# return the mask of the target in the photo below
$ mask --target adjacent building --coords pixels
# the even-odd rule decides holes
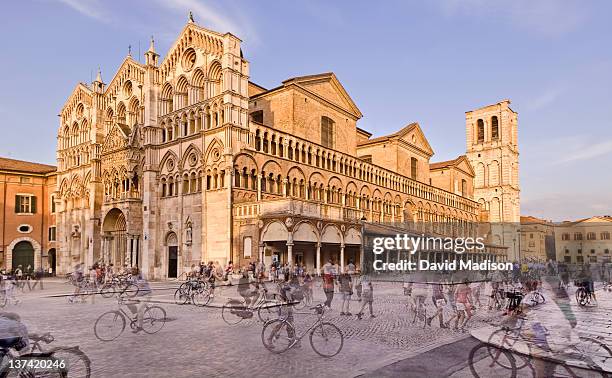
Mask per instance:
[[[56,190],[56,168],[53,166],[5,158],[0,158],[0,267],[9,271],[21,266],[25,272],[30,266],[32,270],[41,268],[47,271],[56,271],[56,251],[57,235],[55,223],[56,210],[54,194]]]
[[[556,259],[561,262],[582,264],[583,263],[611,263],[612,239],[611,240],[612,231],[612,217],[608,216],[595,216],[577,221],[568,221],[556,224],[555,229]]]
[[[552,260],[556,260],[555,239],[555,225],[550,221],[531,216],[520,216],[520,261],[545,262]]]

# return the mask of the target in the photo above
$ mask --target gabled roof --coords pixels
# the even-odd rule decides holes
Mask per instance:
[[[593,216],[588,218],[584,218],[574,221],[570,221],[566,220],[562,222],[557,224],[559,226],[574,226],[585,223],[612,223],[612,216],[606,215],[602,215],[604,216]]]
[[[75,85],[73,90],[65,102],[61,109],[62,113],[67,107],[71,106],[75,106],[78,102],[82,101],[79,96],[81,93],[90,98],[91,98],[92,92],[90,88],[85,84],[80,82]]]
[[[363,115],[348,93],[339,81],[333,72],[328,72],[319,74],[294,77],[283,81],[282,85],[268,90],[263,91],[252,96],[250,96],[250,100],[252,100],[292,86],[296,86],[313,97],[318,98],[340,108],[346,112],[352,115],[356,118],[361,118]],[[309,89],[308,87],[322,82],[328,82],[336,92],[343,103],[339,104],[317,93],[317,91]]]
[[[32,173],[37,174],[44,174],[53,172],[57,169],[55,166],[37,163],[7,158],[0,157],[0,170],[16,172]]]
[[[535,223],[544,224],[551,223],[546,220],[542,219],[532,216],[520,216],[520,223],[522,224]]]
[[[468,174],[475,175],[473,168],[470,163],[466,156],[467,155],[461,155],[455,159],[451,160],[444,161],[431,163],[429,164],[430,170],[436,170],[454,167],[458,167],[463,161],[467,165],[468,169]]]
[[[432,148],[424,134],[418,122],[414,122],[407,125],[401,129],[394,133],[387,135],[370,139],[366,141],[361,142],[357,144],[358,147],[393,140],[399,139],[403,137],[413,131],[419,135],[424,142],[425,150],[429,155],[433,155],[434,153]]]
[[[135,60],[133,58],[130,54],[124,58],[124,59],[115,73],[113,77],[109,83],[106,87],[105,93],[110,93],[114,89],[115,83],[121,76],[121,74],[126,66],[131,66],[143,72],[145,68],[142,64]]]
[[[297,85],[305,89],[308,85],[323,82],[329,82],[338,93],[349,109],[357,118],[363,117],[363,115],[348,93],[337,78],[333,71],[319,74],[300,76],[287,79],[281,83],[285,86],[289,86],[293,84]]]

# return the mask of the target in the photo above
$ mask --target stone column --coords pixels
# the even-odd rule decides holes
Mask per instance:
[[[345,261],[344,257],[345,245],[343,244],[341,244],[340,249],[340,261],[341,259],[340,267],[342,272],[344,272],[344,261]]]
[[[320,275],[321,273],[321,250],[320,252],[321,247],[321,243],[319,242],[317,242],[316,249],[316,265],[317,275]]]
[[[264,262],[264,245],[265,244],[261,243],[259,245],[259,258],[260,262]]]
[[[290,266],[292,265],[293,260],[293,256],[292,252],[293,242],[288,241],[286,244],[287,246],[287,261]]]
[[[262,177],[263,177],[261,173],[256,175],[257,181],[257,200],[260,201],[261,201],[262,196],[261,195],[261,183]]]

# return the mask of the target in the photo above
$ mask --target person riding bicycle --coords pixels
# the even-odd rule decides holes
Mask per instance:
[[[29,345],[28,331],[26,325],[22,323],[19,314],[8,312],[0,312],[0,348],[5,349],[12,348],[18,351],[26,349]]]
[[[594,287],[594,283],[591,271],[588,265],[584,265],[581,271],[578,276],[579,283],[585,289],[587,296],[589,296],[595,300],[597,300],[595,294]]]
[[[147,304],[150,300],[152,291],[149,284],[140,273],[137,267],[133,267],[132,270],[132,275],[135,279],[135,283],[138,287],[138,291],[134,299],[138,303],[128,303],[127,306],[133,314],[137,314],[137,328],[133,329],[133,333],[137,333],[142,330],[144,312]]]
[[[245,304],[247,308],[254,304],[259,296],[259,287],[257,283],[251,282],[247,271],[244,271],[241,278],[239,280],[237,287],[238,294],[244,298]]]

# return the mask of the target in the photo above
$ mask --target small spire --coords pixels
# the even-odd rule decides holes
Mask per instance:
[[[101,73],[100,67],[98,67],[97,75],[95,81],[98,82],[102,82]]]
[[[128,45],[128,56],[132,57],[131,56],[131,45],[132,44]]]
[[[189,23],[193,23],[195,22],[194,20],[192,11],[189,11],[189,16],[188,21]]]
[[[151,37],[149,50],[147,51],[151,52],[155,52],[154,42],[154,38],[152,35]]]

